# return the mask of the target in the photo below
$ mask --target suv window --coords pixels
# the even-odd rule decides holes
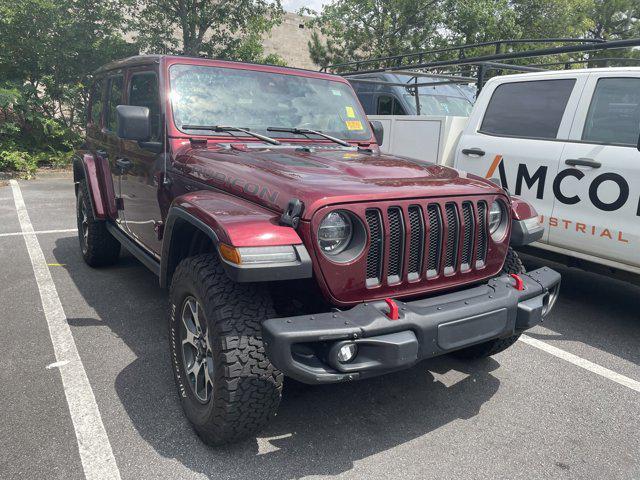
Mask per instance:
[[[488,134],[533,138],[555,139],[568,101],[576,81],[572,79],[560,79],[558,80],[547,80],[506,83],[498,86],[494,92],[488,106],[479,132]]]
[[[143,72],[134,74],[131,78],[129,89],[129,105],[149,107],[151,124],[151,136],[153,140],[158,140],[160,136],[160,109],[159,92],[157,76],[154,72]]]
[[[394,97],[383,95],[378,98],[377,115],[405,115],[404,111],[402,107],[399,103]]]
[[[110,78],[109,81],[106,116],[105,121],[105,128],[110,131],[116,131],[116,107],[122,103],[123,80],[123,76],[119,75]]]
[[[103,100],[102,96],[103,92],[103,79],[98,79],[93,85],[91,95],[91,109],[89,117],[91,123],[94,125],[99,127],[103,109]]]
[[[595,142],[636,146],[640,135],[640,79],[634,78],[606,78],[598,80],[589,109],[582,136],[582,140]]]

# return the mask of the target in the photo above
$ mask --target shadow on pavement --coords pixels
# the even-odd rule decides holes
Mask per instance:
[[[598,274],[586,272],[577,268],[572,268],[528,255],[522,255],[523,261],[528,270],[548,265],[560,272],[562,276],[560,299],[554,310],[543,325],[546,329],[553,330],[554,334],[528,333],[532,337],[542,340],[569,340],[586,344],[640,366],[640,316],[638,312],[638,299],[640,299],[640,286]]]
[[[73,329],[107,325],[138,357],[118,374],[115,384],[117,394],[137,431],[161,456],[179,461],[187,468],[212,478],[251,478],[294,479],[309,475],[332,475],[351,470],[355,462],[422,436],[453,421],[472,418],[496,392],[501,382],[490,373],[500,365],[492,358],[468,365],[449,357],[434,359],[402,372],[355,383],[310,387],[290,381],[286,383],[282,401],[278,414],[257,439],[218,449],[209,448],[199,440],[185,419],[179,404],[169,363],[166,318],[166,293],[158,288],[156,278],[127,253],[123,255],[119,264],[107,269],[93,270],[84,264],[79,254],[76,237],[65,237],[56,241],[54,254],[59,263],[66,263],[69,274],[88,305],[96,311],[97,318],[69,318]]]

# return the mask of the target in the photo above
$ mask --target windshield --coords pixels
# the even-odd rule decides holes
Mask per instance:
[[[365,116],[350,87],[340,82],[299,76],[220,67],[181,65],[173,65],[170,69],[171,99],[174,121],[177,127],[186,133],[202,135],[204,131],[186,130],[181,126],[214,126],[219,125],[239,127],[270,136],[292,136],[283,132],[274,134],[267,131],[267,127],[302,128],[320,131],[329,135],[348,140],[368,140],[371,135]],[[229,132],[233,135],[245,135],[237,132]]]
[[[420,106],[420,111],[421,115],[439,115],[462,116],[469,116],[472,109],[472,103],[465,98],[442,95],[419,94]],[[415,96],[409,94],[405,94],[406,101],[415,109]]]

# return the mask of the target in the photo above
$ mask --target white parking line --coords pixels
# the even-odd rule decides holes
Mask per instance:
[[[520,341],[546,352],[586,370],[601,376],[640,393],[640,382],[637,381],[597,364],[544,342],[525,335],[521,335]]]
[[[16,209],[40,295],[62,381],[65,394],[78,443],[80,457],[86,479],[120,479],[120,475],[104,425],[93,392],[77,349],[54,283],[28,214],[19,185],[14,179],[10,181]]]
[[[1,237],[20,236],[32,233],[38,235],[42,234],[63,233],[77,233],[77,228],[72,228],[70,229],[62,229],[46,230],[34,231],[30,233],[24,232],[19,232],[1,233],[0,236]]]

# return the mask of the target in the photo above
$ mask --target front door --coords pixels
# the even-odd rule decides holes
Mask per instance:
[[[640,153],[638,149],[638,140],[640,133],[640,80],[636,71],[617,74],[591,73],[585,87],[584,98],[577,112],[569,140],[564,147],[559,173],[562,177],[561,181],[556,180],[558,189],[550,231],[549,243],[554,246],[640,268]]]
[[[97,137],[96,148],[96,155],[107,161],[112,178],[114,194],[116,198],[120,196],[120,170],[116,164],[116,160],[120,154],[121,142],[117,135],[117,130],[116,107],[123,102],[123,92],[124,78],[123,73],[119,71],[107,77],[106,96],[104,120],[100,133]],[[118,210],[118,217],[117,222],[122,224],[123,220],[122,212]]]
[[[127,90],[127,103],[131,105],[149,107],[152,135],[149,142],[124,141],[118,162],[121,166],[121,196],[123,200],[126,225],[129,232],[137,241],[159,256],[161,245],[160,237],[162,225],[162,220],[158,194],[161,187],[163,167],[163,155],[157,151],[161,140],[161,116],[157,73],[153,70],[134,70],[130,72]]]
[[[478,99],[468,123],[459,141],[456,155],[455,168],[490,179],[496,178],[510,193],[521,196],[533,205],[546,224],[552,213],[554,204],[553,181],[558,169],[564,143],[561,139],[567,138],[585,78],[568,75],[558,79],[543,79],[532,75],[530,80],[508,82],[502,79],[487,86]],[[542,240],[546,243],[548,236],[548,228]]]

